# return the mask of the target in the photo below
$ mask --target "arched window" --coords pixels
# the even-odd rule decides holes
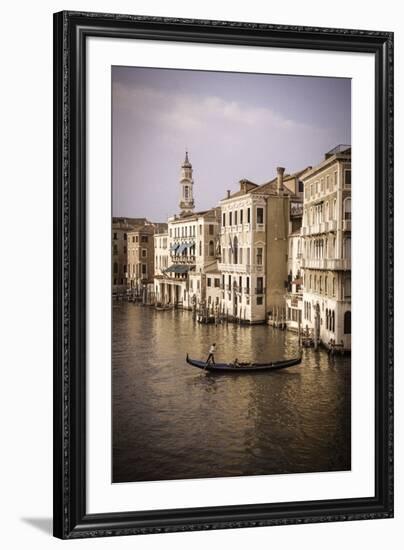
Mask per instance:
[[[233,242],[233,263],[236,264],[238,263],[238,240],[236,236],[235,235]]]
[[[319,281],[319,288],[321,294],[323,289],[322,286],[322,276],[320,276]]]
[[[332,288],[332,295],[335,296],[336,294],[336,281],[335,277],[333,277]]]
[[[209,245],[208,249],[209,251],[208,253],[210,257],[214,256],[214,243],[211,239],[211,241],[209,241]]]
[[[200,241],[199,244],[199,256],[202,256],[202,241]]]
[[[325,204],[325,221],[328,221],[329,219],[329,205],[328,200]]]
[[[346,220],[350,220],[351,218],[351,198],[349,197],[344,200],[344,219]]]
[[[346,311],[344,315],[344,334],[351,334],[351,313],[350,311]]]
[[[329,277],[325,276],[324,288],[324,292],[327,296],[328,290],[328,278]]]
[[[189,195],[189,190],[188,186],[185,186],[184,189],[184,195],[185,199],[188,199]]]
[[[318,290],[317,289],[317,277],[318,276],[314,275],[314,291]]]
[[[328,331],[329,327],[329,311],[327,307],[326,312],[326,328]]]
[[[331,331],[334,332],[335,332],[335,311],[332,311],[331,320]]]
[[[312,275],[310,275],[309,280],[309,287],[311,291],[312,289]]]

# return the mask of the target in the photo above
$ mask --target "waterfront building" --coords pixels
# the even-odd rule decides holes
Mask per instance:
[[[201,307],[206,301],[206,277],[208,273],[217,271],[218,238],[220,221],[218,209],[211,210],[189,214],[182,214],[168,219],[167,253],[169,266],[161,273],[155,273],[155,290],[161,303],[169,303],[186,308]]]
[[[128,232],[127,241],[127,282],[130,289],[139,292],[143,286],[153,282],[154,276],[154,238],[155,228],[154,224],[144,224],[146,225]]]
[[[127,242],[128,233],[136,227],[142,227],[146,222],[146,218],[132,218],[114,217],[112,220],[112,254],[111,271],[112,289],[113,293],[124,293],[128,287],[127,281],[128,249],[128,240]]]
[[[193,185],[193,174],[192,167],[187,153],[181,166],[179,214],[168,219],[167,245],[166,255],[168,266],[164,269],[156,269],[154,281],[156,297],[159,302],[183,307],[188,309],[205,307],[207,299],[206,291],[207,285],[207,273],[217,273],[217,265],[219,240],[220,210],[216,208],[200,212],[194,212]]]
[[[323,161],[301,177],[304,183],[304,209],[301,235],[303,239],[303,256],[301,264],[303,271],[303,328],[311,330],[315,340],[329,347],[331,340],[348,351],[351,346],[351,146],[339,145],[327,153]]]
[[[159,232],[154,234],[154,254],[155,258],[154,265],[154,277],[161,276],[163,275],[165,270],[169,267],[169,259],[168,236],[168,229],[167,231]]]
[[[290,204],[288,246],[287,276],[285,302],[286,300],[286,325],[289,330],[298,331],[301,326],[303,310],[303,279],[301,266],[303,242],[301,234],[301,230],[303,211],[303,187],[301,179],[300,182],[301,185],[299,195],[293,198]],[[304,176],[302,172],[299,177]],[[311,168],[307,168],[306,172]]]
[[[241,180],[239,190],[232,194],[228,192],[227,197],[220,201],[221,213],[221,260],[218,267],[221,274],[222,299],[221,304],[222,313],[231,320],[252,323],[261,323],[276,317],[280,311],[285,312],[285,286],[287,278],[288,238],[290,227],[294,230],[299,226],[291,219],[291,205],[302,200],[303,186],[301,177],[308,169],[289,175],[280,166],[277,170],[277,177],[266,183],[258,185],[246,179]]]
[[[286,316],[287,328],[291,330],[298,331],[302,325],[303,307],[303,279],[301,267],[302,253],[302,243],[301,230],[298,229],[288,235],[288,255],[287,270],[288,268],[286,295]]]

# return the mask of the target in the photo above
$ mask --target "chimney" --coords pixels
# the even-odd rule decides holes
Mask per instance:
[[[285,169],[284,167],[277,167],[277,194],[279,195],[283,186],[283,177]]]
[[[230,198],[231,192],[230,190],[227,190],[227,198]]]

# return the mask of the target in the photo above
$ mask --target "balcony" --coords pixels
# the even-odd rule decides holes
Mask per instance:
[[[317,259],[305,259],[307,258],[301,260],[301,267],[307,269],[332,270],[351,270],[351,259],[346,258],[340,259],[323,259],[325,258]]]
[[[328,223],[328,231],[336,231],[337,229],[337,221],[335,220],[329,220]]]
[[[176,264],[191,264],[191,265],[195,264],[196,257],[192,255],[193,256],[178,256],[172,255],[171,258],[172,262]]]
[[[248,267],[243,264],[236,264],[218,263],[218,270],[223,272],[236,273],[247,273],[249,272]]]

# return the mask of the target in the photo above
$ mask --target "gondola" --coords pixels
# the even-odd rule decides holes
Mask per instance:
[[[301,352],[299,356],[291,359],[275,361],[268,363],[254,363],[238,362],[237,364],[231,363],[227,363],[205,364],[207,362],[191,359],[187,353],[186,360],[187,363],[193,366],[209,372],[221,372],[219,373],[231,372],[242,373],[249,372],[277,370],[290,367],[301,363],[302,357]]]

